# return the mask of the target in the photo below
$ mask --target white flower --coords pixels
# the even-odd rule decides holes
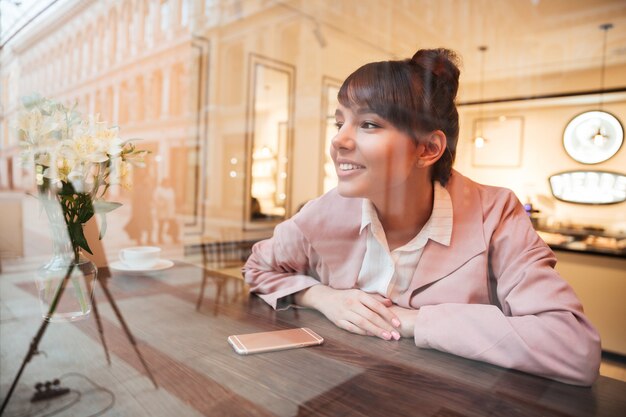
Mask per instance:
[[[112,140],[111,139],[107,153],[112,157],[119,156],[121,153],[123,149],[123,142],[120,138],[116,138]]]
[[[39,96],[32,96],[23,99],[24,110],[19,115],[16,128],[19,136],[23,162],[35,161],[35,177],[38,188],[42,193],[42,202],[56,200],[54,206],[61,207],[70,232],[74,248],[77,252],[79,246],[88,251],[81,227],[73,227],[89,220],[94,214],[94,209],[104,215],[122,204],[104,201],[104,196],[110,185],[117,184],[126,188],[130,188],[130,162],[141,164],[146,151],[136,150],[132,141],[122,141],[119,136],[119,129],[98,121],[98,116],[89,116],[86,120],[82,120],[80,114],[74,110]]]
[[[144,166],[144,157],[147,152],[142,150],[136,150],[132,140],[123,141],[119,136],[119,128],[99,121],[99,115],[91,115],[83,120],[78,112],[48,99],[36,95],[23,99],[24,109],[19,116],[17,126],[24,161],[31,160],[41,167],[40,176],[59,186],[70,181],[77,193],[91,193],[95,198],[100,191],[105,192],[109,185],[117,184],[126,187],[130,186],[130,165]]]
[[[85,192],[85,174],[82,169],[82,167],[77,167],[66,176],[71,183],[74,189],[77,193],[81,193]]]
[[[57,122],[50,117],[43,114],[40,109],[36,108],[22,114],[18,118],[18,130],[22,139],[29,148],[44,146],[51,139],[50,134],[58,128]]]
[[[35,162],[37,165],[50,166],[50,164],[51,156],[49,152],[44,152],[46,153],[38,153],[35,157]]]
[[[124,142],[119,138],[119,129],[116,127],[110,127],[112,128],[99,129],[96,133],[96,139],[99,145],[101,151],[105,152],[111,156],[115,156],[119,155],[122,151]]]

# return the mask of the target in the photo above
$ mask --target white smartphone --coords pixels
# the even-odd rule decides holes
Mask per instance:
[[[289,349],[317,345],[323,344],[324,339],[312,330],[307,328],[295,328],[293,329],[255,333],[228,336],[228,341],[237,353],[243,355]]]

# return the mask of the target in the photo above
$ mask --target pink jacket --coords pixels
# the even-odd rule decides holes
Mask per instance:
[[[556,259],[549,247],[538,237],[520,203],[510,190],[478,184],[454,171],[447,187],[453,203],[453,231],[449,247],[431,241],[427,243],[409,288],[397,305],[420,310],[415,327],[415,344],[422,348],[430,348],[579,385],[592,385],[598,374],[601,352],[599,335],[583,313],[583,309],[572,289],[554,270]],[[285,297],[320,283],[339,289],[355,288],[366,248],[366,234],[359,235],[362,199],[341,197],[333,190],[308,204],[298,214],[276,227],[272,238],[256,244],[244,268],[245,278],[252,290],[274,308],[289,307]]]

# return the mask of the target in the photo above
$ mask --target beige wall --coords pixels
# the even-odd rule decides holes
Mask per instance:
[[[486,168],[474,166],[472,162],[473,142],[473,121],[479,114],[477,109],[461,108],[461,131],[456,164],[457,169],[478,182],[511,188],[522,202],[531,202],[542,210],[542,215],[552,220],[604,226],[616,232],[626,233],[626,203],[603,206],[588,206],[561,202],[552,197],[549,186],[548,177],[556,173],[573,170],[603,170],[625,173],[626,161],[626,145],[614,157],[602,163],[591,165],[587,165],[576,162],[567,155],[563,146],[563,132],[567,123],[575,116],[585,111],[597,109],[597,101],[585,104],[576,104],[577,99],[570,98],[549,101],[519,102],[503,105],[484,106],[483,117],[516,116],[524,117],[523,129],[521,163],[519,167],[507,168]],[[626,120],[626,101],[621,101],[606,103],[603,108],[622,120]]]
[[[466,48],[468,40],[462,29],[484,13],[480,8],[457,10],[454,2],[443,2],[423,16],[419,5],[401,6],[369,1],[364,7],[353,7],[357,2],[295,1],[284,4],[262,0],[236,2],[189,0],[118,0],[108,2],[90,1],[64,3],[72,6],[17,38],[3,52],[0,70],[2,101],[7,117],[0,122],[0,168],[5,174],[10,157],[17,187],[29,188],[33,181],[17,165],[17,142],[8,129],[21,95],[34,91],[68,102],[77,99],[84,112],[100,112],[112,123],[120,121],[123,137],[143,137],[145,146],[155,151],[148,173],[159,178],[171,177],[176,183],[178,213],[184,223],[197,222],[183,230],[192,238],[216,239],[244,227],[246,170],[250,83],[249,62],[252,53],[295,67],[293,135],[291,168],[290,215],[302,203],[319,195],[324,155],[322,84],[325,77],[341,80],[363,63],[393,58],[389,51],[404,51],[395,59],[411,55],[416,48],[438,46],[447,35],[459,40],[458,46]],[[567,157],[560,142],[564,126],[576,114],[595,107],[596,97],[521,102],[483,107],[484,116],[524,116],[522,159],[520,167],[492,169],[471,166],[472,123],[478,112],[476,106],[461,107],[461,131],[456,168],[478,181],[513,188],[521,200],[541,201],[544,214],[581,223],[604,224],[624,230],[624,204],[601,208],[560,203],[551,199],[547,184],[548,176],[558,171],[586,168]],[[541,74],[536,69],[525,75],[521,66],[518,72],[487,71],[484,97],[495,98],[588,90],[599,88],[598,69],[553,71]],[[470,52],[463,60],[459,101],[477,100],[476,59]],[[451,15],[461,24],[445,34],[429,23],[417,41],[401,35],[402,28],[415,27],[416,22],[435,22],[439,13]],[[607,69],[606,88],[626,85],[626,65],[615,65],[615,56]],[[616,157],[592,168],[625,172],[626,146]],[[606,108],[624,121],[626,117],[626,99],[607,97]],[[198,75],[198,36],[206,39],[204,55],[209,65]],[[167,4],[171,13],[168,26],[162,31],[159,8]],[[128,206],[133,198],[113,189],[113,194]],[[261,233],[271,233],[271,225],[263,225]],[[127,219],[116,216],[111,220],[123,224]],[[9,186],[5,178],[0,178],[0,188]],[[373,29],[370,20],[377,18],[380,23]],[[316,24],[323,38],[321,42],[315,33]]]

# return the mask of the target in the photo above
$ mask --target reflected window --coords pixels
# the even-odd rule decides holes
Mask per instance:
[[[145,13],[143,18],[144,20],[144,33],[143,40],[147,45],[152,46],[153,36],[153,20],[151,17],[153,13],[151,3],[147,3],[144,7],[145,7]]]
[[[326,193],[337,185],[338,180],[334,164],[330,155],[330,148],[333,137],[337,134],[337,129],[335,123],[335,112],[338,106],[337,96],[341,85],[340,81],[324,77],[323,82],[323,113],[322,134],[323,138],[322,142],[324,147],[322,151],[322,193]]]
[[[181,22],[182,26],[186,26],[189,22],[189,2],[185,1],[183,1],[181,7]]]
[[[597,205],[618,203],[626,201],[626,176],[621,174],[601,171],[570,171],[553,175],[549,179],[551,190],[555,198],[562,201],[581,204],[593,204]]]
[[[250,163],[248,217],[252,221],[280,221],[287,215],[289,199],[289,179],[290,130],[292,115],[291,98],[293,94],[292,88],[293,68],[288,65],[258,57],[253,55],[251,62],[251,82],[250,123],[249,159]]]
[[[168,30],[170,23],[169,18],[170,20],[170,7],[169,0],[161,0],[160,15],[160,28],[161,32],[165,32]]]

